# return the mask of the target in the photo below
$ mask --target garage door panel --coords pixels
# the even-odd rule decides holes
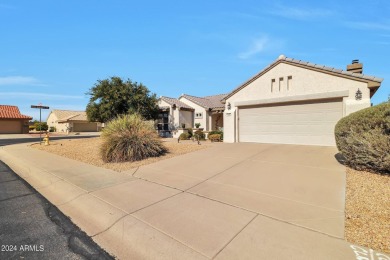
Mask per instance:
[[[18,120],[0,120],[0,134],[21,134],[22,132],[22,122]]]
[[[277,106],[273,106],[269,105],[265,106],[241,108],[239,110],[239,142],[245,142],[275,143],[296,144],[321,145],[335,146],[334,133],[334,127],[337,122],[342,116],[342,99],[329,101],[305,102],[285,104]]]
[[[95,123],[74,123],[73,126],[73,131],[76,132],[96,132],[97,130],[97,124]]]

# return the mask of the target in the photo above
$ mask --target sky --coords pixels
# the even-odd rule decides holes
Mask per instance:
[[[242,0],[238,1],[204,0],[193,1],[69,0],[0,0],[0,104],[18,106],[23,114],[39,119],[39,110],[30,108],[31,105],[43,104],[53,109],[84,110],[90,98],[86,93],[100,80],[115,76],[142,83],[159,96],[179,97],[183,93],[200,96],[228,93],[273,62],[282,54],[288,57],[342,69],[354,59],[359,59],[364,65],[363,74],[384,78],[383,84],[371,100],[375,104],[387,101],[390,93],[390,1],[384,0],[291,1]],[[44,122],[50,110],[41,113]]]

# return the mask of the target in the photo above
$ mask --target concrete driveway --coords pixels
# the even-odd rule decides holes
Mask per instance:
[[[120,174],[48,153],[20,146],[5,147],[8,153],[0,153],[0,157],[9,161],[21,159],[15,167],[25,172],[24,178],[28,181],[106,250],[122,259],[322,259],[355,259],[357,249],[343,239],[344,219],[345,168],[337,162],[334,156],[338,151],[333,147],[324,147],[268,144],[231,144],[217,143],[210,148],[161,161]]]

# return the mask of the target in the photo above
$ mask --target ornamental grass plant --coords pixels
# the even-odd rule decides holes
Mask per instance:
[[[168,151],[160,139],[154,128],[153,122],[144,120],[139,114],[128,114],[119,116],[108,123],[102,132],[101,137],[103,140],[101,148],[101,155],[104,162],[114,162],[137,161],[152,157],[157,157],[164,154]]]

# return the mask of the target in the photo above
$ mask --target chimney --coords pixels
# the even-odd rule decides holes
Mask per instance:
[[[360,61],[357,59],[353,60],[352,59],[352,64],[347,65],[347,71],[354,73],[357,73],[362,74],[363,70],[363,64],[358,62]]]

